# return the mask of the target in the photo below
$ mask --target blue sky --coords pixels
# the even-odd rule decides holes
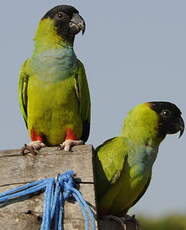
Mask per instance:
[[[2,0],[1,5],[0,23],[1,33],[0,39],[1,73],[0,96],[1,117],[0,122],[0,149],[6,149],[19,148],[28,141],[27,133],[19,110],[17,98],[17,82],[19,69],[23,61],[31,55],[33,47],[33,37],[39,20],[47,10],[58,4],[70,4],[79,9],[87,24],[87,29],[84,36],[78,35],[75,44],[75,52],[85,65],[91,93],[92,103],[92,113],[91,134],[88,142],[96,146],[109,138],[119,134],[122,121],[128,111],[137,104],[147,101],[157,100],[170,101],[178,105],[183,113],[183,117],[186,121],[186,104],[185,100],[186,74],[186,1],[182,0],[145,0],[135,0],[129,1],[123,0],[113,1],[99,0],[89,1],[84,0],[74,1],[51,1],[47,0],[33,1],[18,0],[18,1]],[[186,159],[185,151],[186,147],[185,134],[180,140],[175,136],[170,136],[161,144],[159,154],[153,170],[153,177],[149,189],[137,205],[132,209],[130,213],[147,213],[151,215],[160,215],[172,212],[186,212],[186,186],[185,181],[186,169],[185,165]]]

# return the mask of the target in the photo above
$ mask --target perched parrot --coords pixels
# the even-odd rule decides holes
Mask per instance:
[[[126,216],[128,210],[142,197],[149,185],[151,178],[153,164],[156,159],[160,143],[164,139],[167,134],[174,134],[180,130],[180,137],[184,131],[184,122],[181,116],[181,112],[176,105],[169,102],[148,102],[143,104],[138,105],[131,110],[124,121],[122,131],[120,136],[108,140],[98,147],[96,149],[95,162],[96,184],[98,211],[100,217],[107,216],[107,215],[119,217]]]
[[[59,5],[48,11],[42,18],[39,23],[34,40],[35,45],[32,56],[25,61],[20,71],[18,89],[20,108],[28,130],[32,142],[24,147],[23,154],[26,149],[35,154],[41,148],[45,146],[59,146],[66,151],[70,150],[71,146],[81,144],[88,139],[90,126],[90,96],[84,66],[77,58],[73,48],[75,35],[82,31],[83,34],[85,30],[85,23],[83,19],[79,14],[78,10],[71,6],[67,5]]]

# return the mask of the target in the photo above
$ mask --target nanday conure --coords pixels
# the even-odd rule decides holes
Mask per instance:
[[[176,105],[168,102],[150,102],[138,105],[130,111],[124,121],[121,133],[119,136],[108,140],[96,148],[96,153],[94,162],[95,166],[96,187],[98,210],[99,216],[102,217],[108,215],[120,217],[121,216],[125,216],[130,208],[142,197],[149,185],[151,179],[153,163],[156,159],[160,143],[161,143],[167,134],[174,134],[180,131],[180,137],[183,133],[184,129],[184,122],[181,116],[181,112]]]
[[[85,22],[74,7],[66,5],[59,5],[48,11],[42,18],[39,23],[34,40],[34,48],[32,56],[25,61],[20,71],[19,80],[19,100],[21,111],[27,127],[32,142],[24,147],[23,152],[27,149],[35,154],[41,147],[48,146],[59,146],[67,151],[74,145],[81,144],[88,139],[90,126],[90,99],[88,85],[83,64],[77,58],[73,48],[74,40],[75,37],[81,30],[83,34],[85,30]]]

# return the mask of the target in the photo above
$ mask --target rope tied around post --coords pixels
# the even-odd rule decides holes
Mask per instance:
[[[52,225],[54,228],[54,230],[63,230],[64,208],[64,204],[66,199],[73,198],[79,203],[85,222],[85,230],[89,230],[89,221],[91,221],[91,230],[95,230],[96,228],[94,213],[93,212],[87,203],[83,198],[80,192],[75,188],[74,172],[70,170],[64,173],[57,176],[57,179],[53,178],[48,178],[33,182],[19,187],[14,189],[11,189],[5,192],[0,194],[0,203],[6,203],[12,200],[27,196],[32,196],[41,192],[44,192],[44,199],[43,216],[40,230],[50,230]]]

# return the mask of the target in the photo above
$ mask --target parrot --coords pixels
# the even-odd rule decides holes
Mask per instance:
[[[72,6],[68,5],[57,5],[46,13],[41,19],[35,34],[34,41],[34,47],[32,55],[23,64],[20,70],[18,85],[18,94],[20,109],[26,125],[31,142],[22,149],[23,154],[29,151],[33,154],[37,154],[40,149],[46,146],[56,146],[66,151],[70,151],[72,146],[84,144],[88,139],[90,128],[90,108],[91,106],[89,89],[84,66],[82,62],[77,57],[73,49],[75,37],[81,30],[84,35],[86,25],[84,20],[80,15],[78,10]]]
[[[107,216],[121,223],[121,219],[126,224],[128,217],[127,213],[130,208],[136,204],[146,191],[151,180],[152,168],[157,156],[159,146],[167,134],[174,134],[180,131],[180,138],[184,131],[184,122],[181,116],[181,111],[175,104],[168,102],[159,102],[145,102],[134,107],[128,114],[123,123],[120,135],[106,141],[95,149],[94,163],[95,168],[96,195],[98,214],[100,218]]]

